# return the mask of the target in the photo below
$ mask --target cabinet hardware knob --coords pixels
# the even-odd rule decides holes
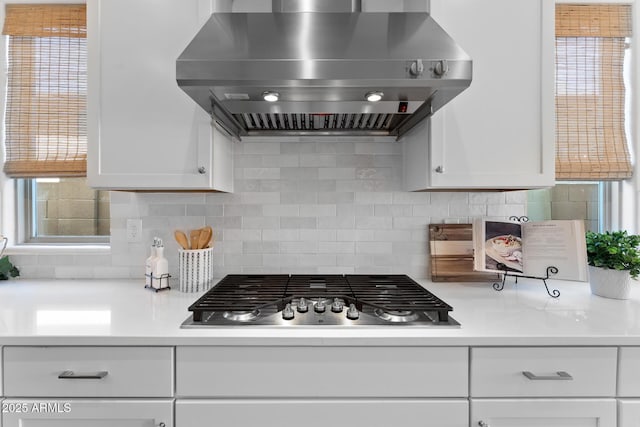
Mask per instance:
[[[163,422],[162,422],[158,424],[158,427],[166,427],[166,424]]]
[[[100,371],[93,373],[76,373],[73,371],[68,370],[63,372],[58,375],[58,379],[102,379],[108,375],[108,371]]]
[[[488,423],[487,423],[482,420],[481,419],[478,423],[478,426],[481,427],[490,427]]]
[[[205,174],[206,172],[206,168],[204,166],[200,166],[197,171],[198,171],[199,174]]]
[[[573,377],[568,373],[564,371],[557,371],[555,375],[543,376],[534,374],[529,371],[523,371],[522,374],[530,380],[573,380]]]
[[[435,172],[438,173],[444,173],[444,167],[442,166],[438,166],[435,168]]]

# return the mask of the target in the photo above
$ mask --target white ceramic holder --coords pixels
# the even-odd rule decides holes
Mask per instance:
[[[204,249],[190,250],[178,249],[179,273],[179,290],[182,292],[198,292],[206,290],[211,287],[213,280],[213,248],[206,248]]]

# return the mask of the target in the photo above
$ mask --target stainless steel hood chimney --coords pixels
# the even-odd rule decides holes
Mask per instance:
[[[272,13],[214,13],[177,60],[177,79],[179,86],[203,108],[226,130],[234,136],[323,135],[401,136],[418,123],[431,115],[469,86],[472,74],[472,60],[426,12],[361,12],[361,0],[272,0]]]

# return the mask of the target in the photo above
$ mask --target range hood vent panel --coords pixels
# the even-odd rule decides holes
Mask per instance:
[[[300,13],[215,13],[207,22],[177,60],[177,81],[181,88],[218,121],[227,123],[223,127],[239,137],[275,130],[289,135],[308,134],[317,128],[326,131],[325,121],[320,115],[355,115],[386,114],[393,118],[380,127],[363,125],[338,127],[342,133],[358,130],[358,135],[399,134],[400,127],[405,133],[410,127],[401,125],[408,119],[404,116],[420,112],[421,117],[428,117],[470,85],[472,72],[472,60],[427,13],[298,12]],[[314,115],[314,124],[321,121],[323,125],[305,129],[283,126],[267,126],[252,125],[251,114]],[[364,101],[365,93],[379,91],[385,93],[381,104]],[[280,93],[278,102],[265,102],[261,95],[267,91]]]

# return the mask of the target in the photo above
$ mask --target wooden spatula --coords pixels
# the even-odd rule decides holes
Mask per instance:
[[[186,234],[180,230],[176,230],[175,229],[174,234],[175,239],[180,246],[184,249],[189,249],[189,243]]]
[[[208,244],[211,239],[212,233],[212,228],[209,226],[207,226],[201,229],[200,228],[200,233],[198,243],[198,249],[202,249],[206,248]]]
[[[190,249],[198,249],[198,244],[199,238],[201,231],[200,229],[195,229],[197,230],[192,230],[190,233]]]

